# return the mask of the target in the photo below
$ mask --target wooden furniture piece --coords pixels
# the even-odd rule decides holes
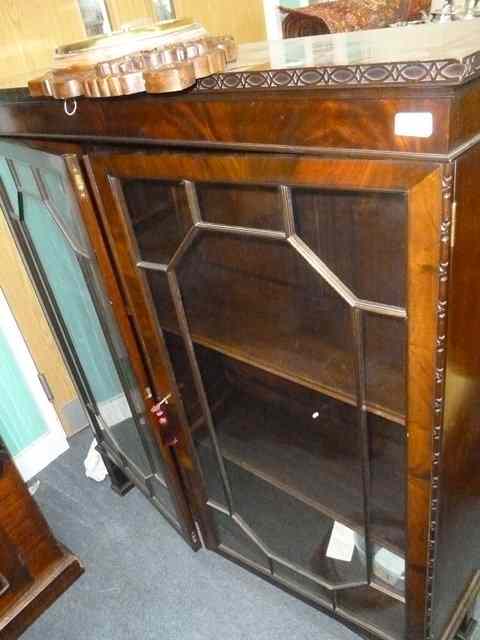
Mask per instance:
[[[429,13],[431,5],[430,0],[374,0],[335,0],[331,2],[319,2],[306,7],[295,9],[280,6],[279,10],[283,17],[282,22],[283,38],[292,38],[332,33],[349,32],[357,30],[377,29],[398,23],[421,19],[423,15]]]
[[[176,19],[156,23],[125,31],[116,32],[104,37],[95,37],[60,47],[56,50],[51,70],[29,81],[30,94],[35,97],[43,96],[63,99],[85,96],[94,98],[103,97],[116,97],[144,92],[153,93],[176,92],[193,86],[197,80],[225,70],[226,63],[236,60],[236,46],[231,36],[209,37],[202,26],[187,19]]]
[[[225,72],[200,81],[190,92],[167,97],[141,95],[124,99],[78,99],[76,114],[69,118],[58,101],[29,98],[25,89],[0,92],[1,178],[4,209],[30,268],[88,410],[115,485],[120,491],[134,481],[194,548],[203,544],[337,618],[366,637],[396,640],[447,640],[472,629],[471,611],[480,588],[480,466],[478,322],[480,125],[480,26],[474,21],[449,25],[428,25],[240,47],[239,61]],[[89,363],[63,300],[62,285],[81,266],[68,293],[83,291],[84,315],[98,318],[92,335],[103,336],[102,359],[109,351],[128,416],[114,420],[96,390]],[[60,249],[42,252],[42,239],[59,235],[69,246],[69,262]],[[342,525],[348,544],[338,553],[331,548]]]
[[[40,615],[84,572],[77,558],[56,541],[40,511],[20,476],[4,445],[0,441],[0,638],[7,640],[15,640]]]

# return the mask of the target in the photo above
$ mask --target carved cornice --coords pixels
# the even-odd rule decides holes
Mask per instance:
[[[333,66],[270,70],[236,71],[220,73],[198,80],[194,91],[204,92],[217,91],[257,90],[312,88],[353,86],[418,85],[432,84],[458,85],[480,76],[480,52],[476,52],[461,61],[450,59],[431,61],[383,63],[343,66]]]
[[[438,276],[439,284],[437,311],[436,365],[435,374],[434,419],[432,438],[432,461],[429,536],[428,541],[427,560],[425,638],[428,640],[432,637],[431,632],[433,598],[440,506],[440,472],[442,447],[446,359],[448,288],[450,253],[451,222],[454,179],[453,164],[446,164],[444,170],[442,181],[442,218],[440,226],[440,255]]]

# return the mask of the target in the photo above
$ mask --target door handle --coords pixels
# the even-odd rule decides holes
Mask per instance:
[[[171,447],[176,445],[178,442],[178,438],[172,425],[172,422],[169,415],[168,407],[169,401],[171,398],[171,394],[168,394],[150,409],[151,412],[156,418],[157,423],[159,427],[161,438],[164,444]]]

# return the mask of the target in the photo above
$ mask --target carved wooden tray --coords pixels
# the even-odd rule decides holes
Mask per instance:
[[[164,22],[77,42],[57,49],[52,70],[28,83],[30,94],[34,97],[45,96],[61,99],[75,98],[81,96],[100,98],[134,94],[140,92],[159,93],[180,91],[192,86],[199,79],[205,78],[212,74],[223,72],[227,63],[236,61],[237,48],[231,36],[212,37],[198,24],[188,19],[181,19]]]

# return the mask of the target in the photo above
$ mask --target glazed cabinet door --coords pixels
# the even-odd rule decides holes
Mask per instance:
[[[70,153],[64,156],[0,141],[0,191],[2,208],[27,264],[94,429],[99,446],[111,476],[113,487],[121,492],[133,483],[139,487],[178,531],[195,547],[198,542],[169,443],[160,435],[157,416],[150,409],[156,403],[134,334],[128,320],[82,175],[76,155]]]
[[[387,638],[407,638],[423,637],[426,598],[434,385],[441,211],[441,169],[418,163],[231,154],[142,153],[94,154],[87,159],[115,260],[154,377],[160,362],[167,362],[185,446],[196,463],[190,485],[202,484],[195,501],[207,545],[346,620]]]

